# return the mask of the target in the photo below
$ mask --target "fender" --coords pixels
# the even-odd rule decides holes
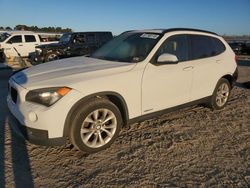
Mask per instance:
[[[116,105],[119,109],[122,115],[125,126],[128,123],[129,119],[129,114],[127,105],[123,97],[118,93],[110,91],[106,91],[108,92],[100,92],[89,95],[81,99],[72,106],[74,107],[72,107],[67,115],[64,126],[63,135],[63,137],[67,137],[69,134],[70,125],[72,116],[75,112],[78,106],[87,103],[88,101],[97,97],[103,97],[107,98]],[[117,105],[116,103],[112,101],[112,97],[118,98],[121,103],[121,105]]]

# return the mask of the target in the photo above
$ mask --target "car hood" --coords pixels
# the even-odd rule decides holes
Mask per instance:
[[[101,60],[82,56],[80,57],[69,58],[42,64],[28,68],[15,74],[10,78],[23,87],[27,89],[31,89],[45,87],[70,86],[76,82],[80,82],[101,77],[103,76],[107,76],[124,72],[131,70],[136,64],[134,63],[127,63]]]

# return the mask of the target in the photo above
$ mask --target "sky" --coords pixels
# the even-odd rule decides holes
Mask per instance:
[[[250,0],[161,0],[39,0],[0,0],[0,26],[8,27],[6,26],[14,27],[15,25],[22,24],[30,26],[35,25],[39,27],[45,27],[52,26],[57,27],[70,28],[76,31],[98,31],[100,30],[111,31],[116,35],[127,30],[140,29],[167,28],[174,28],[179,27],[204,29],[215,32],[221,35],[225,34],[230,35],[250,35]]]

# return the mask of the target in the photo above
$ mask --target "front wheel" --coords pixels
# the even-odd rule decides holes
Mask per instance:
[[[213,109],[217,110],[221,109],[225,107],[228,101],[231,90],[231,86],[228,80],[224,78],[221,78],[217,84],[212,96],[209,106]]]
[[[78,111],[73,118],[72,123],[70,134],[70,139],[73,145],[78,149],[84,152],[88,153],[92,153],[100,151],[110,146],[114,141],[118,135],[122,126],[122,117],[120,112],[118,108],[113,103],[106,99],[99,98],[91,101],[84,105],[79,107],[77,111]]]
[[[55,52],[51,52],[47,54],[45,58],[46,63],[47,62],[52,61],[60,59],[59,58],[58,54]]]

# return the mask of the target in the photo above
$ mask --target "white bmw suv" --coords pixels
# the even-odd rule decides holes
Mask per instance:
[[[118,36],[102,47],[89,57],[78,57],[60,60],[32,67],[14,74],[9,81],[9,93],[7,98],[8,106],[14,118],[18,123],[12,124],[12,128],[34,144],[43,145],[63,145],[68,138],[75,147],[82,151],[89,153],[97,152],[110,146],[118,135],[122,127],[129,123],[143,120],[188,105],[205,104],[214,109],[221,109],[226,105],[233,85],[237,77],[237,66],[234,53],[226,42],[221,37],[214,33],[201,30],[176,28],[178,29],[129,31]]]

